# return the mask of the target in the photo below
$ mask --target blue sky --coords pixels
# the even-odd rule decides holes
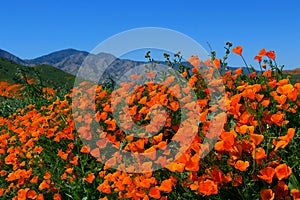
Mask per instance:
[[[109,37],[132,28],[147,27],[160,27],[172,29],[185,34],[194,39],[208,51],[207,40],[219,56],[223,55],[225,42],[230,41],[237,45],[243,45],[245,56],[249,63],[256,64],[253,58],[260,49],[275,50],[278,56],[277,63],[286,65],[286,69],[300,67],[298,59],[300,55],[300,22],[299,1],[289,1],[236,1],[189,1],[185,2],[181,1],[96,1],[75,1],[28,0],[24,1],[18,0],[0,1],[0,17],[1,21],[0,38],[0,48],[8,51],[22,58],[34,58],[58,50],[69,48],[90,51],[101,42]],[[231,66],[242,66],[242,61],[236,55],[232,55],[229,61]]]

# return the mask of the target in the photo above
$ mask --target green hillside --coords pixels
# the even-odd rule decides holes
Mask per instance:
[[[18,83],[18,78],[17,74],[19,70],[25,71],[29,76],[29,77],[33,77],[37,75],[38,73],[42,81],[43,86],[47,87],[58,88],[62,87],[70,89],[73,85],[75,78],[76,77],[63,71],[55,67],[48,65],[38,65],[33,67],[23,66],[10,61],[3,58],[0,58],[0,81],[6,81],[10,83]]]

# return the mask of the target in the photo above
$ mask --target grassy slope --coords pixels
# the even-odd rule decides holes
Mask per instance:
[[[29,72],[29,76],[33,76],[35,71],[39,73],[41,78],[43,82],[43,85],[47,87],[54,87],[52,88],[64,87],[71,88],[73,85],[75,78],[76,77],[63,71],[55,67],[48,65],[38,65],[34,67],[30,67],[19,65],[3,58],[0,58],[0,81],[6,81],[10,83],[15,83],[17,82],[16,78],[17,78],[16,74],[18,70],[18,68],[21,69],[28,70]]]

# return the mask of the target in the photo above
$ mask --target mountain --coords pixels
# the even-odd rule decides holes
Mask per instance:
[[[31,59],[27,59],[23,60],[3,50],[0,50],[0,57],[4,58],[18,64],[26,66],[47,65],[53,66],[63,71],[73,75],[76,75],[80,67],[87,56],[95,62],[100,66],[104,68],[109,63],[117,59],[113,55],[106,53],[100,53],[96,55],[90,54],[85,51],[81,51],[73,49],[65,49],[48,54],[37,58]],[[128,61],[124,61],[124,65],[127,65]]]
[[[25,64],[27,63],[18,57],[8,52],[1,49],[0,50],[0,57],[3,58],[4,58],[18,64],[25,65],[27,65]]]
[[[66,50],[57,51],[34,59],[30,59],[24,60],[26,64],[27,65],[31,66],[43,64],[54,66],[68,73],[75,75],[81,64],[89,53],[84,51],[80,51],[73,49],[64,49]]]
[[[97,74],[102,73],[103,75],[102,79],[111,78],[116,78],[121,76],[124,71],[127,71],[134,66],[140,65],[145,62],[140,62],[129,60],[118,59],[114,56],[107,53],[91,54],[85,51],[81,51],[73,49],[67,49],[58,51],[33,59],[29,59],[23,60],[3,50],[1,51],[6,53],[0,54],[0,57],[2,57],[18,64],[26,66],[49,65],[53,66],[63,71],[73,75],[77,75],[79,69],[85,60],[86,67],[84,74],[81,74],[82,76],[90,78],[92,80],[97,80],[101,77],[97,77]]]

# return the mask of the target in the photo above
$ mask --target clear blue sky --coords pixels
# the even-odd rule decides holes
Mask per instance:
[[[101,1],[92,0],[86,1],[65,0],[60,1],[46,0],[5,0],[0,2],[0,17],[1,21],[0,36],[0,48],[8,51],[22,58],[34,58],[58,50],[69,48],[89,51],[102,41],[115,34],[129,29],[141,27],[162,27],[172,29],[183,33],[193,38],[208,51],[207,40],[217,52],[219,56],[223,55],[225,42],[230,41],[237,45],[243,45],[245,56],[249,63],[256,64],[253,58],[258,51],[264,47],[268,50],[275,50],[278,55],[278,64],[286,64],[286,69],[300,67],[299,59],[300,53],[300,3],[296,1],[240,1],[188,1],[184,3],[180,1],[115,1],[111,0]],[[243,63],[237,56],[232,55],[230,61],[231,66],[239,66]]]

